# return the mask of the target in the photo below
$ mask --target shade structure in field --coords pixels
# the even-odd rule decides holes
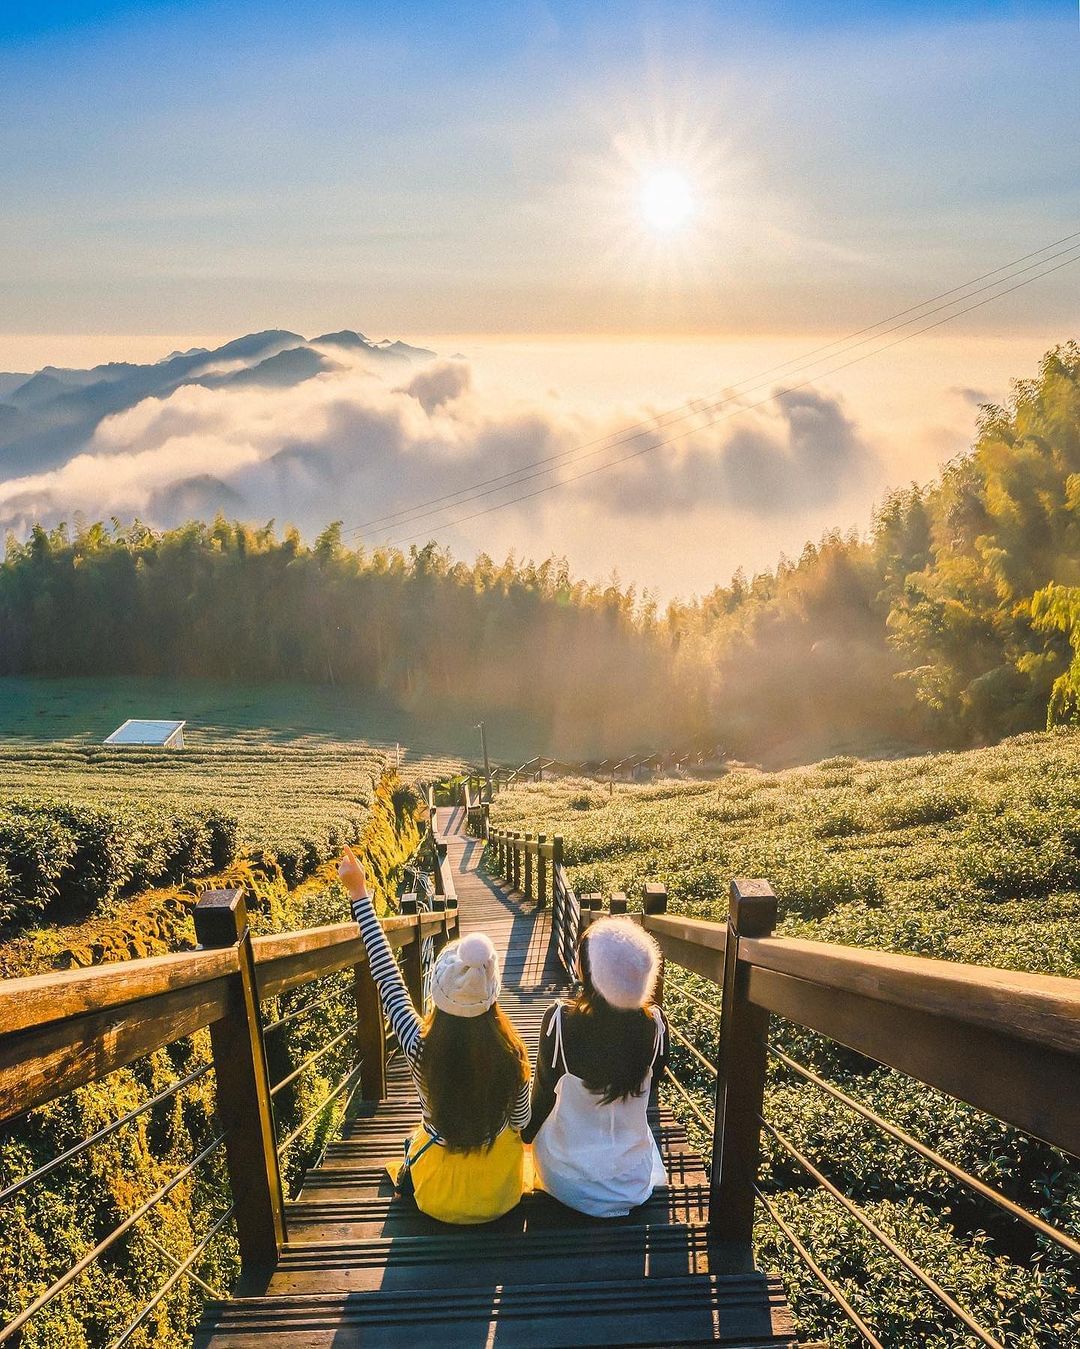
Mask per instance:
[[[181,721],[138,719],[128,719],[103,742],[108,745],[125,746],[154,746],[173,749],[184,749],[184,737],[183,732],[186,722]]]

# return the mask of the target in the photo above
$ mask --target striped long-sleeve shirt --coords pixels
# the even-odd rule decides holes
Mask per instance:
[[[399,966],[376,914],[370,896],[352,900],[351,908],[364,942],[372,975],[378,989],[383,1008],[409,1067],[420,1103],[423,1121],[435,1130],[418,1065],[422,1046],[422,1019],[413,1004],[401,974]],[[521,1132],[528,1123],[530,1112],[530,1084],[528,1080],[522,1085],[509,1113],[508,1121],[511,1127]]]

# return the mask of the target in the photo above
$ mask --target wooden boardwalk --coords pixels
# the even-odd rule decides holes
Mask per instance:
[[[558,1346],[657,1346],[707,1344],[793,1348],[797,1342],[779,1280],[754,1272],[747,1256],[719,1258],[707,1245],[708,1183],[701,1159],[688,1145],[683,1129],[666,1109],[652,1110],[651,1119],[668,1171],[670,1184],[624,1220],[591,1220],[571,1212],[541,1193],[528,1196],[512,1214],[479,1228],[452,1227],[430,1220],[395,1195],[381,1167],[413,1129],[419,1114],[408,1073],[399,1056],[388,1067],[388,1099],[357,1105],[287,1211],[288,1241],[278,1266],[262,1287],[245,1289],[245,1296],[209,1307],[194,1340],[199,1349],[401,1346],[439,1345],[439,1349],[554,1349]],[[504,962],[503,1003],[534,1055],[543,1010],[563,989],[561,972],[549,951],[548,915],[517,895],[511,896],[478,870],[483,845],[464,834],[463,810],[450,818],[447,835],[464,932],[481,929],[491,934]]]

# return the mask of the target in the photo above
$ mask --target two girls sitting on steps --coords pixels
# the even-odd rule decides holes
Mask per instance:
[[[434,1219],[461,1224],[489,1222],[516,1206],[524,1190],[524,1134],[533,1144],[535,1178],[545,1191],[569,1207],[596,1217],[620,1216],[646,1200],[655,1185],[667,1183],[663,1165],[646,1117],[650,1088],[667,1063],[667,1028],[661,1011],[651,1003],[659,970],[659,951],[653,939],[626,918],[603,919],[588,928],[579,948],[580,993],[568,1003],[557,1003],[545,1013],[531,1104],[527,1050],[497,1002],[500,986],[498,956],[488,936],[476,932],[442,949],[431,975],[433,1010],[423,1020],[413,1005],[370,898],[362,865],[348,848],[338,869],[363,939],[382,1003],[411,1071],[423,1119],[405,1146],[403,1161],[391,1169],[397,1181],[408,1178],[418,1207]]]

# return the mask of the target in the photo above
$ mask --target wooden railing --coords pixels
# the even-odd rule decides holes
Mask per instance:
[[[947,1094],[1074,1156],[1080,1156],[1080,980],[1002,970],[774,936],[778,902],[766,880],[733,880],[728,922],[720,923],[669,914],[662,885],[644,886],[639,913],[629,915],[655,936],[665,960],[711,983],[718,992],[714,1001],[682,988],[679,995],[719,1019],[718,1053],[713,1061],[668,1015],[673,1039],[716,1084],[711,1112],[670,1072],[667,1083],[712,1141],[709,1193],[710,1241],[748,1247],[759,1202],[809,1270],[865,1342],[880,1349],[880,1339],[821,1267],[761,1186],[759,1171],[763,1130],[802,1173],[828,1193],[982,1344],[999,1347],[999,1341],[829,1178],[766,1118],[765,1087],[769,1059],[877,1128],[1054,1246],[1080,1258],[1080,1241],[943,1157],[769,1042],[772,1018],[794,1023]],[[525,897],[547,901],[538,858],[552,859],[552,939],[565,971],[573,979],[578,936],[605,911],[602,895],[575,895],[562,862],[562,839],[490,828],[488,865]],[[608,899],[609,912],[627,912],[627,897],[618,893]]]
[[[0,1329],[0,1344],[14,1342],[30,1320],[155,1209],[161,1200],[223,1147],[232,1199],[201,1241],[113,1343],[125,1344],[181,1276],[196,1277],[197,1260],[228,1221],[234,1222],[244,1276],[257,1274],[275,1265],[287,1235],[281,1167],[284,1156],[321,1123],[335,1102],[386,1097],[387,1027],[355,922],[252,938],[241,890],[205,893],[193,911],[200,948],[189,953],[161,956],[0,982],[0,1125],[18,1123],[26,1113],[208,1028],[212,1056],[142,1104],[0,1190],[0,1203],[26,1192],[132,1122],[213,1074],[217,1124],[214,1138],[183,1168]],[[382,920],[417,1006],[422,1004],[432,959],[457,929],[457,910],[450,870],[442,868],[439,894],[403,897],[401,914]],[[282,1097],[303,1072],[337,1050],[347,1068],[317,1104],[283,1137],[277,1116]],[[279,1034],[342,996],[351,1008],[344,1029],[296,1065],[281,1060]],[[263,1006],[341,973],[351,976],[339,989],[340,982],[265,1022]]]

